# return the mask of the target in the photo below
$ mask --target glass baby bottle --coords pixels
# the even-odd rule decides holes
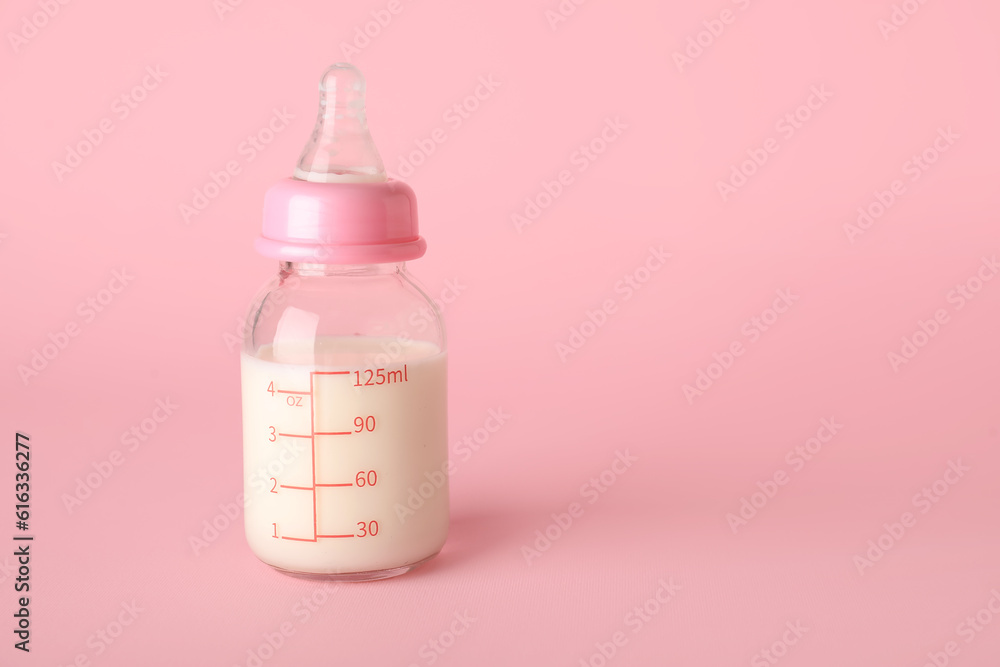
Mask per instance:
[[[268,189],[265,200],[263,231],[255,246],[260,254],[279,260],[279,273],[255,298],[249,310],[241,361],[246,539],[252,551],[262,561],[289,574],[353,581],[373,580],[405,573],[440,552],[448,530],[448,475],[445,330],[438,309],[410,277],[405,262],[424,255],[426,243],[418,234],[415,194],[408,185],[388,178],[366,125],[364,78],[353,65],[330,66],[321,79],[319,118],[293,176]]]

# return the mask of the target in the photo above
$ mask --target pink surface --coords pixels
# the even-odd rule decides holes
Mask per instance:
[[[76,2],[13,0],[0,8],[0,268],[5,319],[1,413],[4,437],[0,582],[4,665],[804,665],[994,666],[1000,658],[1000,538],[996,511],[1000,486],[998,205],[1000,6],[985,2],[558,2]],[[410,267],[442,305],[449,325],[453,525],[448,545],[435,562],[395,581],[327,587],[283,577],[256,561],[245,545],[235,500],[241,489],[238,351],[245,303],[276,267],[254,251],[266,187],[290,174],[315,117],[317,75],[345,58],[360,66],[368,80],[369,123],[388,170],[416,189],[428,254]],[[14,429],[31,434],[31,654],[13,650]]]

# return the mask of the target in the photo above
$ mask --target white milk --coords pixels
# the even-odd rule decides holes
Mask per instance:
[[[358,336],[320,339],[316,343],[264,346],[255,358],[242,354],[245,521],[247,542],[259,559],[275,567],[297,573],[340,575],[406,568],[437,554],[446,539],[448,524],[446,381],[446,357],[435,344]]]

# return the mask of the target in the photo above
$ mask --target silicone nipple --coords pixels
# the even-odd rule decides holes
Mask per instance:
[[[384,166],[367,127],[365,104],[365,80],[360,71],[351,64],[339,63],[327,68],[320,81],[320,104],[316,125],[295,169],[294,177],[301,180],[325,183],[352,182],[383,182],[387,180]]]

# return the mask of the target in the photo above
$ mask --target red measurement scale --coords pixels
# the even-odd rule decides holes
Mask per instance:
[[[310,434],[278,432],[271,426],[272,436],[310,440],[310,466],[311,486],[280,484],[274,477],[272,491],[276,493],[278,488],[298,492],[306,491],[312,494],[312,537],[278,535],[278,522],[272,522],[273,538],[298,542],[316,542],[322,539],[339,539],[376,536],[379,530],[378,522],[374,520],[357,522],[358,529],[355,533],[335,534],[324,534],[319,531],[318,489],[328,488],[373,487],[379,482],[377,470],[363,470],[357,473],[353,482],[322,482],[317,479],[316,450],[316,437],[331,437],[350,436],[356,433],[369,433],[375,431],[376,421],[373,415],[355,417],[355,431],[316,431],[317,418],[315,401],[317,378],[340,376],[344,382],[352,382],[354,388],[408,383],[408,368],[405,363],[401,369],[390,370],[382,368],[359,371],[310,371],[309,376],[310,391],[298,391],[274,388],[273,380],[267,389],[272,395],[283,394],[289,407],[304,407],[301,402],[307,397],[310,403]]]

